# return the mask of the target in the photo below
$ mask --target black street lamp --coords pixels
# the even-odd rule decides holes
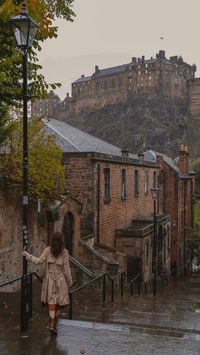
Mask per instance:
[[[28,56],[27,52],[31,48],[37,32],[39,27],[39,26],[29,15],[26,8],[26,2],[23,2],[22,6],[22,10],[20,15],[11,18],[10,23],[13,30],[17,45],[22,51],[23,65],[23,133],[23,216],[22,227],[23,249],[26,250],[27,248],[28,236],[28,203],[29,205],[28,196],[28,98]],[[29,292],[28,287],[27,262],[25,257],[23,257],[23,270],[21,288],[21,331],[28,331],[29,306],[28,295]]]
[[[156,204],[158,203],[159,193],[159,188],[155,187],[150,190],[151,192],[154,203],[153,218],[153,227],[154,231],[153,242],[153,294],[156,295],[157,287],[157,282],[158,264],[158,237],[157,230],[156,211]]]

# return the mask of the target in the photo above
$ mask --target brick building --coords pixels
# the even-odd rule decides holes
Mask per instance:
[[[184,268],[185,265],[190,263],[186,242],[194,225],[193,211],[194,205],[194,199],[195,173],[192,168],[189,158],[188,150],[187,146],[181,144],[178,157],[173,160],[165,155],[150,150],[144,153],[144,160],[155,162],[160,165],[159,182],[161,193],[159,203],[164,213],[170,216],[172,228],[171,229],[171,260],[172,264],[176,265],[176,269],[180,271]]]
[[[171,256],[176,263],[178,270],[182,267],[187,258],[185,244],[188,234],[187,226],[192,224],[191,202],[194,191],[194,174],[189,163],[187,150],[185,146],[181,147],[179,157],[174,161],[161,154],[150,151],[137,156],[83,132],[63,122],[51,119],[45,122],[46,133],[54,134],[59,145],[63,152],[63,159],[67,180],[67,192],[49,208],[46,219],[38,214],[36,206],[32,206],[30,213],[30,228],[29,247],[31,252],[38,255],[48,240],[52,232],[56,230],[63,230],[66,245],[72,256],[93,272],[105,271],[113,273],[128,268],[129,277],[134,276],[138,271],[142,272],[144,280],[148,282],[152,277],[152,266],[154,251],[154,205],[151,191],[151,187],[159,187],[160,193],[157,203],[156,218],[156,233],[158,237],[158,250],[159,274],[163,271],[170,272]],[[17,198],[10,198],[2,191],[0,199],[0,282],[21,272],[21,242],[20,238],[21,222],[21,209]],[[6,268],[10,272],[5,276]],[[11,220],[16,222],[11,224]]]
[[[141,270],[146,281],[152,278],[152,246],[154,226],[153,221],[153,202],[150,189],[158,184],[157,179],[159,171],[158,164],[140,159],[135,155],[131,154],[79,130],[65,123],[50,119],[46,124],[48,132],[56,135],[57,141],[63,151],[63,163],[65,167],[69,193],[82,204],[82,211],[80,219],[80,231],[81,239],[103,254],[108,256],[108,251],[114,255],[117,251],[128,256],[128,271],[131,276]],[[168,251],[171,239],[170,232],[170,222],[168,216],[163,214],[161,205],[157,215],[158,227],[162,238],[166,239],[165,246],[165,260],[163,260],[163,269],[170,271],[170,255]],[[79,252],[75,249],[75,241],[72,233],[68,242],[71,246],[72,254],[77,256]],[[82,260],[87,263],[83,256]]]

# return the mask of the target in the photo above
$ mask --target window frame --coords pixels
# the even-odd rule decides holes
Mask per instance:
[[[137,197],[139,196],[139,171],[140,170],[136,169],[134,171],[134,196]]]
[[[111,187],[110,168],[107,167],[103,169],[104,179],[104,202],[105,204],[110,202],[111,198]]]
[[[126,199],[127,197],[127,182],[126,169],[122,169],[121,172],[121,199]]]

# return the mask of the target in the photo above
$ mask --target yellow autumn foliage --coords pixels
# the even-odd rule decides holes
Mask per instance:
[[[32,118],[29,122],[28,128],[29,144],[29,169],[28,167],[29,174],[28,178],[29,184],[29,198],[34,200],[39,198],[44,202],[49,202],[58,198],[63,192],[66,186],[64,171],[61,161],[62,157],[61,149],[57,146],[54,135],[46,135],[43,122],[37,118]],[[0,173],[2,179],[5,186],[15,188],[17,192],[22,192],[23,172],[22,166],[23,154],[23,145],[22,122],[18,121],[16,126],[6,145],[6,152],[1,156]]]

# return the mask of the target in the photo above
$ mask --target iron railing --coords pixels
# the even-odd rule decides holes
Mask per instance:
[[[105,273],[98,275],[82,285],[70,290],[69,291],[70,302],[69,311],[69,319],[72,319],[73,315],[73,296],[82,290],[88,287],[98,281],[102,281],[102,306],[106,306],[105,305],[107,301],[108,287],[108,280],[111,286],[110,289],[110,296],[108,302],[115,303],[115,299],[116,295],[115,290],[115,284],[117,281],[118,288],[118,292],[122,300],[124,295],[124,291],[130,287],[130,295],[133,296],[134,292],[134,287],[136,287],[136,294],[139,295],[141,294],[141,289],[144,285],[144,294],[147,294],[147,288],[148,284],[143,279],[141,274],[139,273],[130,280],[128,281],[128,277],[126,272],[120,272],[115,275],[111,276],[107,273]],[[41,282],[43,281],[36,272],[26,274],[28,285],[28,293],[26,296],[28,300],[27,305],[28,303],[28,314],[29,320],[32,316],[32,291],[33,275]],[[16,278],[9,281],[3,282],[5,283],[0,284],[0,288],[14,283],[18,281],[22,280],[22,276]],[[165,276],[163,274],[162,283],[162,287],[164,284]]]

